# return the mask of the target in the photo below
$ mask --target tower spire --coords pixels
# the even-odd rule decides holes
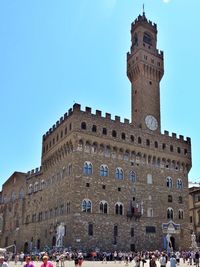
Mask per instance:
[[[145,17],[145,13],[144,4],[143,2],[143,17]]]

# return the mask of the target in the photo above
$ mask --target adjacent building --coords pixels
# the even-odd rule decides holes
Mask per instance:
[[[200,246],[200,187],[198,186],[194,186],[190,188],[189,189],[189,212],[190,216],[191,232],[193,232],[196,236],[196,241],[199,248]]]
[[[191,166],[191,140],[167,131],[161,132],[160,95],[160,84],[164,71],[164,57],[163,52],[157,49],[157,25],[148,20],[143,12],[131,25],[131,48],[127,55],[127,75],[131,84],[131,122],[127,119],[121,120],[119,116],[112,117],[109,113],[104,114],[99,110],[93,111],[89,106],[82,110],[80,105],[76,103],[43,136],[42,144],[41,167],[28,173],[20,173],[16,172],[3,184],[0,220],[1,231],[0,240],[2,247],[15,243],[18,250],[30,251],[35,248],[42,249],[46,246],[51,247],[56,246],[56,227],[61,223],[65,225],[64,247],[86,250],[119,250],[166,249],[166,233],[170,234],[171,244],[176,249],[180,248],[185,249],[190,246],[190,231],[188,201],[188,176]]]

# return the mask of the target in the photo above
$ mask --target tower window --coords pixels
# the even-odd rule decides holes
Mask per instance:
[[[122,133],[121,136],[122,139],[125,140],[125,133]]]
[[[117,133],[114,129],[112,132],[112,135],[115,139],[117,137]]]
[[[179,146],[177,149],[177,151],[180,155],[181,151],[180,147]]]
[[[145,32],[143,38],[143,42],[148,44],[151,45],[152,45],[152,39],[149,33]]]
[[[138,144],[141,144],[142,142],[141,137],[138,137]]]
[[[104,127],[102,133],[105,135],[107,135],[107,129],[105,128]]]
[[[96,132],[97,130],[97,129],[96,125],[93,125],[92,128],[92,132]]]
[[[93,225],[94,224],[90,223],[88,225],[88,234],[89,236],[93,236]]]
[[[150,146],[150,140],[148,138],[146,141],[146,145],[149,146]]]
[[[172,195],[168,195],[168,202],[172,202]]]
[[[86,124],[87,123],[83,122],[81,124],[81,129],[87,130],[86,129]]]
[[[166,146],[166,144],[164,142],[162,145],[162,149],[165,150]]]
[[[170,145],[170,151],[173,152],[173,145]]]
[[[158,148],[158,143],[159,142],[155,141],[155,148]]]
[[[130,136],[131,142],[134,142],[134,136],[132,135]]]

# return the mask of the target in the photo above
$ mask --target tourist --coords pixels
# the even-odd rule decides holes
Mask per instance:
[[[176,261],[177,263],[176,258],[176,257],[173,253],[170,259],[170,267],[176,267]]]
[[[167,262],[165,253],[162,253],[162,254],[159,261],[160,261],[160,267],[166,267]]]
[[[52,262],[48,260],[50,258],[46,255],[44,255],[42,259],[43,261],[43,262],[40,267],[53,267],[53,266]]]
[[[34,267],[33,263],[31,262],[31,258],[32,257],[28,256],[25,258],[25,262],[26,262],[23,267]]]
[[[8,267],[8,264],[5,260],[4,256],[0,256],[0,267]]]
[[[156,259],[155,255],[152,255],[152,257],[149,263],[149,266],[152,267],[157,267],[156,263]],[[171,265],[171,267],[172,267],[172,266]]]
[[[196,267],[199,267],[199,258],[200,256],[199,251],[196,251],[195,256],[195,261]]]

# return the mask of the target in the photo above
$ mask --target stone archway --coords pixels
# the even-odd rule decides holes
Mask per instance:
[[[173,250],[174,252],[175,248],[175,238],[172,236],[171,235],[170,239]]]
[[[28,242],[25,242],[24,245],[24,252],[26,255],[29,251],[28,250],[29,247]]]

